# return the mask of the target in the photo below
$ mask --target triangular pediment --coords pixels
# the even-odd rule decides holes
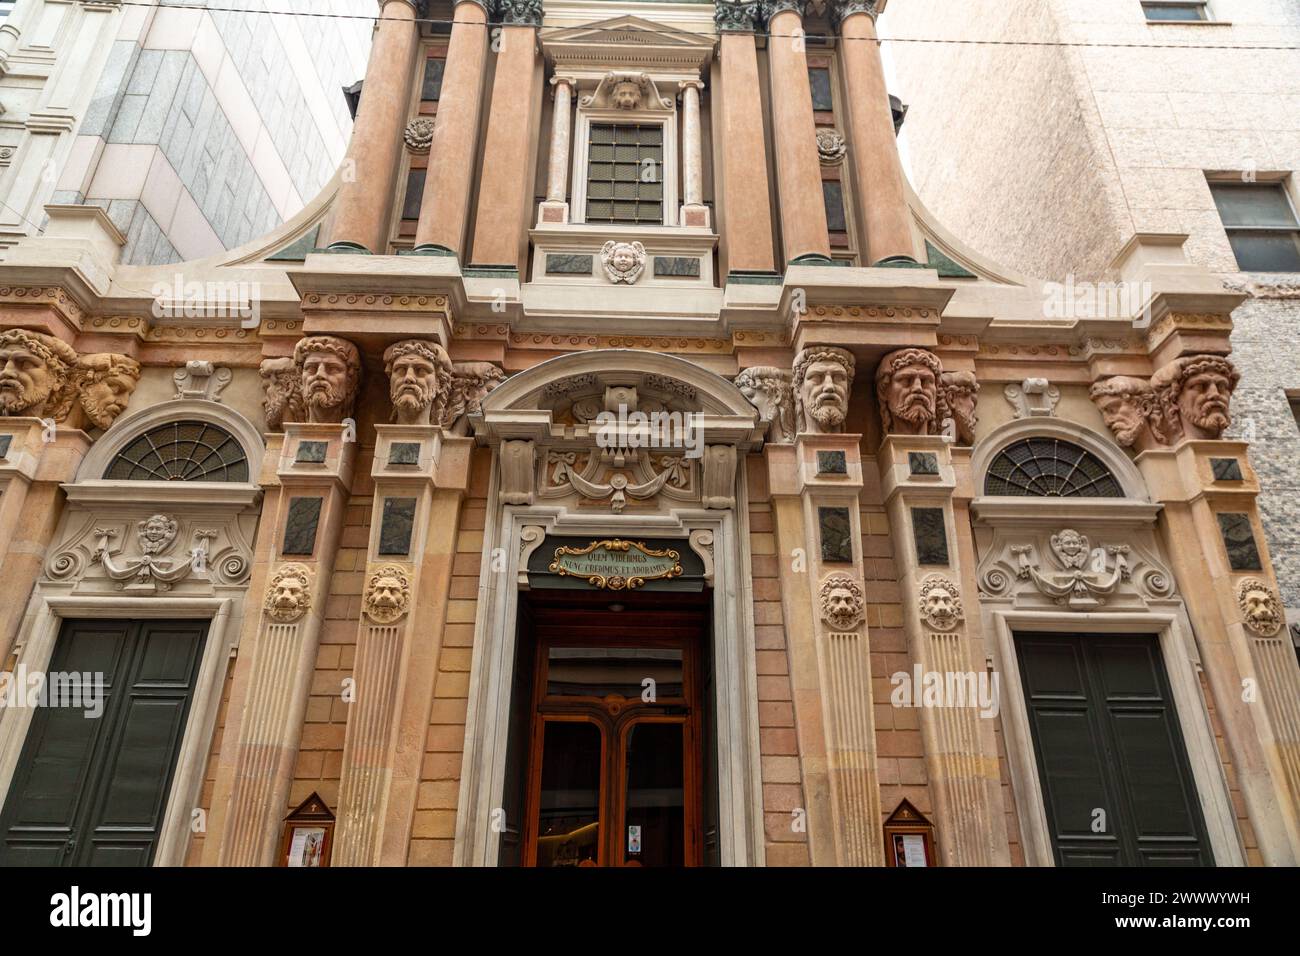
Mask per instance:
[[[689,71],[697,70],[711,59],[716,41],[715,37],[693,33],[630,15],[626,15],[594,23],[562,29],[545,37],[541,43],[547,59],[557,67],[584,67],[598,64],[624,69],[632,68]]]

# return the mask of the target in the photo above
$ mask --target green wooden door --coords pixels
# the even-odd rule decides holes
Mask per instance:
[[[207,621],[65,621],[48,672],[103,674],[103,712],[96,718],[81,707],[43,706],[36,709],[0,819],[0,865],[39,866],[146,866],[152,862],[205,643]]]
[[[1016,644],[1056,862],[1063,866],[1206,866],[1214,865],[1200,807],[1156,637],[1149,635],[1083,635],[1018,633]]]

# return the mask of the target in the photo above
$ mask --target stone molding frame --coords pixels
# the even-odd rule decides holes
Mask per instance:
[[[700,366],[666,354],[626,350],[599,350],[559,356],[510,377],[486,398],[481,412],[469,417],[479,443],[495,449],[490,479],[464,747],[453,863],[458,866],[495,866],[499,840],[492,828],[492,813],[502,802],[519,590],[527,585],[527,558],[547,535],[678,538],[702,557],[712,590],[711,639],[716,662],[719,804],[719,849],[723,865],[760,865],[764,857],[756,667],[751,575],[743,542],[749,538],[745,476],[735,459],[763,441],[758,414],[734,385]],[[701,411],[706,453],[689,476],[701,492],[675,497],[645,489],[644,506],[620,514],[613,499],[588,498],[589,504],[578,511],[573,489],[549,498],[534,492],[553,448],[596,447],[594,428],[555,422],[556,410],[576,394],[599,396],[603,387],[606,402],[637,401],[637,391],[672,397]],[[493,554],[506,554],[507,568],[492,567]],[[709,455],[720,446],[726,454]]]
[[[154,866],[181,866],[189,847],[193,809],[201,805],[200,794],[230,658],[240,643],[240,623],[247,614],[258,614],[260,594],[250,606],[248,593],[262,489],[255,483],[105,481],[100,477],[113,457],[138,435],[159,424],[178,418],[210,422],[230,432],[242,445],[251,463],[263,456],[262,439],[243,416],[226,406],[202,400],[183,399],[164,402],[120,418],[82,460],[75,482],[65,485],[68,501],[26,611],[14,649],[29,670],[47,669],[64,619],[85,617],[120,619],[186,618],[210,621],[193,698],[161,824]],[[93,561],[105,528],[118,528],[110,553],[141,553],[135,532],[136,523],[160,512],[177,521],[177,534],[160,553],[169,559],[184,556],[196,539],[206,544],[207,571],[185,574],[167,588],[124,588]],[[26,707],[0,710],[0,801],[6,798],[30,726],[32,711]]]
[[[1043,792],[1014,641],[1015,630],[1079,633],[1139,633],[1156,635],[1216,866],[1245,865],[1235,814],[1199,679],[1200,657],[1189,618],[1168,561],[1163,555],[1156,524],[1162,506],[1151,503],[1139,473],[1116,447],[1075,424],[1057,419],[1013,421],[995,430],[976,449],[971,469],[977,491],[982,488],[988,465],[999,450],[1014,441],[1033,435],[1061,438],[1081,445],[1104,460],[1126,492],[1126,498],[1087,498],[977,497],[971,502],[977,554],[978,614],[989,660],[1001,679],[1001,723],[1027,866],[1055,866]],[[1106,566],[1093,576],[1114,586],[1094,604],[1073,608],[1041,590],[1034,575],[1020,573],[1025,560],[1049,575],[1062,573],[1053,555],[1052,537],[1068,527],[1088,537],[1090,548],[1101,548]],[[967,600],[968,617],[977,612]]]

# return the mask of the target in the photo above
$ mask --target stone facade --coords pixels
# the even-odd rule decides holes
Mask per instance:
[[[0,661],[36,671],[49,667],[71,627],[179,618],[204,622],[180,738],[158,828],[135,862],[205,866],[293,865],[296,811],[312,802],[329,814],[329,865],[641,864],[642,859],[711,865],[903,865],[909,858],[889,821],[905,810],[944,867],[1075,863],[1049,823],[1055,798],[1036,760],[1035,681],[1017,657],[1027,639],[1149,648],[1180,779],[1194,822],[1181,829],[1180,859],[1223,865],[1294,864],[1300,857],[1300,669],[1275,624],[1277,589],[1249,436],[1231,437],[1244,413],[1230,315],[1245,300],[1164,236],[1140,236],[1120,257],[1123,274],[1156,287],[1148,322],[1120,302],[1081,324],[1044,319],[1044,283],[1018,278],[953,239],[905,188],[875,35],[877,3],[664,5],[634,14],[577,3],[458,3],[450,35],[432,31],[409,0],[384,3],[349,155],[366,174],[340,181],[251,249],[175,266],[128,266],[110,209],[50,205],[46,234],[19,240],[0,267],[0,542]],[[683,781],[654,787],[682,793],[680,831],[628,829],[633,801],[560,808],[542,789],[555,726],[598,735],[600,792],[622,791],[625,747],[643,725],[681,735]],[[34,856],[56,845],[23,834],[31,710],[0,710],[0,824]],[[428,104],[412,81],[422,57],[445,58],[436,139],[425,152],[404,135]],[[842,53],[756,42],[752,30],[839,32]],[[199,291],[195,304],[140,294],[177,271]],[[821,163],[818,130],[835,127],[844,142],[835,164]],[[274,253],[312,237],[300,260]]]
[[[884,35],[1012,39],[1042,42],[1036,47],[895,44],[893,59],[899,93],[910,105],[904,136],[917,193],[955,234],[1015,269],[1058,283],[1115,279],[1114,259],[1133,234],[1186,234],[1186,255],[1250,297],[1235,313],[1232,346],[1243,377],[1232,436],[1250,435],[1264,493],[1261,508],[1280,585],[1293,622],[1300,628],[1300,545],[1296,537],[1300,436],[1288,398],[1300,392],[1300,362],[1293,351],[1297,275],[1240,273],[1207,182],[1207,173],[1251,181],[1282,180],[1296,209],[1300,207],[1296,176],[1300,166],[1300,87],[1290,50],[1243,50],[1252,44],[1282,47],[1300,40],[1300,16],[1291,4],[1217,0],[1207,4],[1207,23],[1146,22],[1140,4],[1123,0],[1072,3],[1067,0],[1025,0],[989,5],[910,0],[895,4],[881,22]],[[1158,45],[1106,47],[1104,43]]]

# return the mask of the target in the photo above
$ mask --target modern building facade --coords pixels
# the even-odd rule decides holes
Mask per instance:
[[[1247,297],[1233,313],[1234,361],[1242,375],[1230,436],[1250,438],[1253,463],[1260,477],[1262,515],[1294,641],[1300,646],[1300,464],[1300,363],[1294,332],[1300,311],[1300,75],[1294,50],[1300,39],[1300,12],[1293,3],[1242,0],[1178,3],[1107,0],[1082,5],[1063,2],[962,3],[910,0],[891,9],[888,31],[896,35],[1036,42],[1038,46],[897,43],[893,49],[897,81],[911,108],[905,134],[918,193],[954,233],[1014,268],[1059,284],[1114,280],[1113,261],[1133,234],[1186,234],[1186,255]]]
[[[296,218],[236,251],[176,269],[122,263],[123,237],[100,208],[51,205],[45,235],[19,241],[0,268],[1,634],[8,688],[49,687],[47,706],[19,700],[0,711],[0,863],[223,865],[857,865],[1294,864],[1300,856],[1300,672],[1286,636],[1247,441],[1225,437],[1238,375],[1230,357],[1231,313],[1245,297],[1185,258],[1179,237],[1139,235],[1123,252],[1124,277],[1152,285],[1152,301],[1079,321],[1044,318],[1042,288],[959,244],[921,205],[903,178],[875,26],[884,3],[614,3],[579,0],[436,4],[384,3],[345,168]]]
[[[297,214],[335,174],[348,144],[352,119],[343,90],[363,77],[371,34],[370,8],[338,0],[289,7],[312,16],[272,15],[261,1],[205,10],[159,2],[138,3],[18,0],[0,30],[0,256],[22,237],[39,234],[46,225],[46,204],[100,205],[125,238],[120,262],[135,265],[172,263],[218,255],[268,233]]]

